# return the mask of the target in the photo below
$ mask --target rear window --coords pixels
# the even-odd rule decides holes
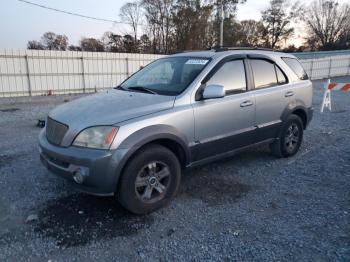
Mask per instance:
[[[257,59],[252,59],[251,64],[253,72],[254,79],[255,89],[264,88],[278,85],[282,85],[288,83],[288,80],[285,75],[277,65],[272,62],[267,60]]]
[[[304,80],[308,79],[308,77],[305,71],[302,66],[298,60],[294,58],[289,58],[285,57],[281,59],[293,70],[293,72],[296,74],[300,80]]]
[[[251,59],[251,64],[253,71],[255,87],[255,89],[263,88],[277,85],[277,79],[274,64],[265,60],[263,60],[253,59],[252,61]]]

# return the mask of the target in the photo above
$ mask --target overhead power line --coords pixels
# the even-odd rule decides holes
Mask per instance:
[[[123,22],[114,20],[101,18],[89,16],[81,14],[59,9],[54,8],[43,5],[28,1],[24,0],[17,0],[20,2],[39,7],[53,11],[62,13],[66,14],[83,18],[95,20],[99,21],[108,22],[119,24],[131,24],[129,23]],[[141,25],[143,24],[138,24]]]

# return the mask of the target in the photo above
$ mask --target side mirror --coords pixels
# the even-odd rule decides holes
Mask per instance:
[[[204,90],[202,95],[202,99],[210,99],[221,98],[225,96],[225,93],[224,86],[220,85],[207,85]]]

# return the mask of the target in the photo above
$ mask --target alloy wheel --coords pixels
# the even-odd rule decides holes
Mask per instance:
[[[148,204],[157,202],[162,199],[165,195],[167,191],[170,184],[170,179],[171,179],[169,167],[165,164],[159,161],[155,161],[146,165],[141,169],[136,178],[135,185],[135,189],[137,197],[143,202]]]
[[[291,153],[292,152],[294,151],[298,144],[300,137],[300,133],[298,125],[294,123],[291,123],[291,124],[286,131],[285,139],[284,139],[286,150]]]

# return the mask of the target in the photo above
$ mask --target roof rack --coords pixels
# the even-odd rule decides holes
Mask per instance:
[[[172,53],[169,54],[179,54],[184,53],[197,52],[201,52],[205,50],[213,50],[210,48],[206,49],[202,50],[204,49],[191,50],[179,50]]]
[[[219,52],[234,50],[253,50],[270,51],[276,51],[276,50],[268,48],[252,47],[222,47],[217,46],[213,47],[209,47],[201,50],[183,50],[174,52],[173,54],[183,53],[192,52],[208,51]]]
[[[214,47],[210,49],[216,51],[214,52],[219,52],[233,50],[253,50],[270,51],[274,51],[273,49],[267,48],[251,47]]]

